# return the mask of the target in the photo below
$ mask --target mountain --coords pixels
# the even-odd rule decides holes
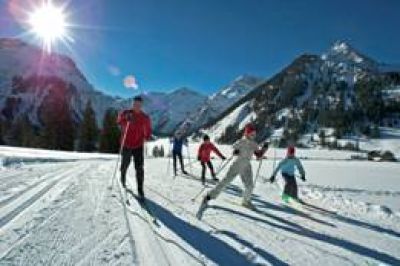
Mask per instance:
[[[120,107],[123,102],[95,90],[85,77],[70,58],[66,56],[57,54],[48,54],[44,53],[38,48],[16,39],[0,39],[0,116],[9,121],[13,121],[21,115],[26,114],[34,125],[40,126],[43,107],[47,105],[48,103],[60,98],[68,103],[74,118],[77,123],[80,119],[87,101],[90,100],[97,115],[98,122],[101,120],[107,108],[113,107],[116,108]]]
[[[96,90],[88,81],[73,61],[69,57],[55,53],[51,54],[43,53],[41,49],[17,39],[2,38],[0,42],[0,119],[12,123],[22,116],[27,115],[30,122],[33,126],[40,128],[46,112],[50,112],[49,107],[53,103],[59,101],[66,103],[76,124],[80,123],[86,103],[90,101],[95,112],[98,124],[100,125],[106,110],[112,108],[119,110],[129,108],[133,99],[124,99],[107,95]],[[187,88],[180,88],[169,93],[160,93],[154,92],[144,95],[146,100],[144,108],[150,115],[152,119],[155,133],[169,134],[192,112],[200,105],[204,103],[207,97]]]
[[[297,58],[280,72],[258,86],[226,111],[201,131],[211,135],[216,139],[222,142],[232,142],[240,137],[244,125],[250,121],[254,123],[259,131],[259,140],[274,136],[278,137],[283,143],[297,141],[304,135],[315,133],[324,128],[329,128],[337,138],[345,135],[358,134],[372,135],[374,129],[384,124],[387,119],[395,117],[400,113],[398,91],[400,83],[400,72],[394,71],[387,71],[387,65],[382,64],[362,54],[346,42],[338,41],[323,55],[303,54]],[[382,66],[386,67],[384,72]]]
[[[262,79],[260,78],[248,75],[244,75],[236,78],[233,82],[222,88],[217,92],[210,96],[204,104],[200,105],[198,109],[190,114],[184,121],[181,126],[181,129],[185,129],[190,132],[192,132],[198,129],[203,126],[205,126],[226,111],[230,107],[246,95],[259,84],[262,82]]]
[[[207,97],[185,87],[167,93],[151,92],[143,95],[144,99],[144,109],[151,117],[153,126],[156,130],[156,134],[170,134],[175,131],[178,126],[194,111],[197,106],[202,106],[207,99]]]

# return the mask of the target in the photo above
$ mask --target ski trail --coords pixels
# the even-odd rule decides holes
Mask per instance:
[[[61,170],[55,174],[55,177],[49,180],[44,180],[35,186],[32,187],[19,195],[6,205],[1,207],[0,211],[6,215],[0,216],[0,229],[21,213],[32,205],[53,188],[57,184],[62,180],[68,177],[73,173],[79,169],[79,167],[74,168],[66,172]]]
[[[50,265],[88,263],[89,265],[108,264],[131,264],[133,255],[129,250],[126,231],[121,230],[123,225],[119,219],[123,215],[118,210],[118,205],[110,201],[105,204],[102,211],[94,215],[95,200],[105,187],[105,172],[103,167],[110,164],[98,164],[98,162],[79,163],[69,172],[69,176],[62,180],[60,186],[56,190],[52,189],[43,196],[49,199],[47,205],[43,205],[41,200],[34,203],[9,223],[2,229],[2,239],[5,243],[0,243],[1,262],[8,264],[41,264]],[[70,169],[67,165],[65,170]]]
[[[133,229],[135,242],[138,249],[138,260],[139,264],[148,265],[184,265],[188,264],[193,265],[198,264],[203,265],[202,259],[198,257],[199,255],[194,251],[187,248],[184,243],[177,239],[173,232],[169,231],[163,224],[156,225],[149,219],[149,215],[146,210],[142,208],[136,199],[133,199],[134,195],[130,195],[129,199],[130,204],[127,208],[130,225],[131,225]],[[131,185],[128,181],[128,186],[132,186]],[[148,253],[150,249],[152,253]],[[178,257],[177,254],[181,254]]]

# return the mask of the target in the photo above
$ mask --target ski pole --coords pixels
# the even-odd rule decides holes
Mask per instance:
[[[110,189],[112,192],[114,184],[114,180],[116,175],[119,163],[122,155],[122,151],[125,143],[127,133],[130,126],[130,121],[128,121],[127,126],[126,126],[122,141],[120,146],[118,158],[116,163],[112,179],[112,183]]]
[[[215,174],[216,175],[217,175],[228,165],[231,160],[232,160],[233,156],[231,156],[225,161],[227,162],[223,162]]]
[[[277,144],[277,140],[275,140],[274,143],[274,155],[272,168],[271,177],[274,172],[276,167],[276,157],[277,153],[276,150]],[[269,180],[268,181],[265,177],[264,180],[264,182],[270,181]]]
[[[197,200],[197,199],[203,192],[206,188],[205,184],[201,189],[191,200],[193,202]]]
[[[193,170],[191,160],[189,147],[189,143],[187,143],[187,153],[190,169],[190,173],[193,173]]]
[[[263,159],[264,158],[261,158],[259,164],[256,174],[256,177],[254,182],[254,186],[255,188],[255,183],[256,185],[258,179],[260,175],[260,170],[262,165]]]
[[[167,170],[167,174],[171,173],[170,172],[171,156],[172,156],[171,145],[171,141],[169,138],[169,148],[168,161]]]

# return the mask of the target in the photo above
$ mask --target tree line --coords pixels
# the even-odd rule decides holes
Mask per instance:
[[[119,149],[119,142],[120,130],[116,121],[117,113],[116,109],[108,109],[104,115],[101,128],[97,126],[95,110],[94,112],[90,100],[86,105],[81,121],[79,123],[75,122],[71,113],[69,106],[66,102],[61,101],[52,106],[48,106],[41,119],[41,125],[39,126],[32,124],[27,114],[20,116],[12,122],[0,120],[0,145],[9,145],[23,147],[40,148],[56,150],[91,152],[118,153]]]

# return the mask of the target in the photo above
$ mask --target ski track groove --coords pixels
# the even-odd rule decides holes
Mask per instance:
[[[131,226],[129,220],[127,213],[126,198],[127,200],[126,196],[124,199],[121,186],[117,183],[117,188],[119,192],[120,198],[121,202],[122,200],[122,204],[124,219],[126,224],[127,232],[129,238],[130,248],[132,253],[133,263],[136,264],[137,251]]]
[[[22,243],[29,238],[32,237],[32,233],[24,235],[15,242],[4,252],[0,256],[0,261],[8,255],[14,248]],[[34,230],[38,230],[42,228],[48,223],[63,210],[62,208],[58,208],[57,210],[50,214],[50,216],[48,216],[38,224],[34,227]],[[73,201],[71,201],[64,205],[63,207],[67,207],[73,203]]]
[[[81,164],[69,170],[65,174],[65,169],[63,174],[57,175],[49,180],[49,184],[48,184],[43,188],[31,196],[20,204],[7,214],[0,218],[0,229],[10,222],[20,214],[26,210],[51,190],[52,188],[65,179],[74,177],[72,174],[75,172],[82,173],[91,167],[85,167],[82,172]],[[28,190],[10,203],[2,207],[0,210],[4,208],[10,204],[15,201],[27,192],[31,191]],[[59,171],[62,172],[64,171]]]
[[[161,252],[162,255],[164,259],[164,264],[163,264],[159,261],[157,262],[163,265],[172,265],[170,259],[165,250],[165,248],[161,243],[159,237],[156,232],[156,230],[153,226],[149,221],[148,219],[150,215],[148,213],[144,213],[148,210],[144,210],[137,201],[137,199],[132,199],[133,202],[135,202],[136,209],[132,208],[130,204],[129,208],[126,204],[129,200],[128,195],[125,191],[125,198],[126,200],[124,204],[125,206],[124,208],[126,216],[127,214],[127,210],[130,209],[137,213],[141,213],[144,216],[148,216],[147,218],[143,217],[144,221],[148,227],[150,232],[151,232],[152,242],[156,244]],[[137,245],[141,245],[140,241],[143,241],[143,239],[137,238]],[[127,219],[129,227],[132,226],[127,215]],[[147,244],[150,244],[151,240],[150,242],[147,238]],[[127,185],[129,184],[131,185],[128,180]],[[140,228],[138,225],[138,229],[140,230]],[[133,235],[133,238],[135,238],[135,235]],[[140,210],[135,210],[138,209]],[[131,235],[131,230],[130,233]],[[139,249],[138,252],[139,254]]]
[[[61,173],[65,171],[65,169],[59,169],[59,167],[57,167],[58,170],[54,172],[48,173],[48,172],[39,176],[41,180],[34,182],[36,183],[31,184],[27,187],[16,193],[12,196],[3,200],[0,201],[0,208],[4,207],[5,206],[18,198],[27,192],[33,189],[41,184],[45,182],[48,182],[54,179],[57,179],[59,173]],[[17,176],[21,179],[21,175],[15,174],[9,177],[13,177]],[[53,169],[49,169],[47,170],[51,170]],[[45,177],[49,176],[49,178]]]
[[[71,262],[68,263],[67,256],[71,252],[63,252],[59,253],[59,250],[63,250],[64,244],[68,241],[67,245],[71,244],[73,239],[83,239],[80,244],[84,243],[84,241],[89,240],[90,237],[86,238],[80,233],[76,234],[71,234],[66,227],[62,233],[57,229],[54,235],[51,236],[50,241],[42,242],[44,241],[40,241],[42,248],[44,247],[50,251],[52,251],[47,258],[47,262],[39,258],[41,264],[45,263],[51,265],[55,263],[63,265],[71,265]],[[79,172],[72,176],[75,178],[73,179],[85,184],[83,191],[81,184],[76,184],[76,182],[68,182],[66,187],[63,191],[70,192],[71,190],[73,194],[71,198],[70,193],[67,193],[67,199],[70,198],[74,200],[67,205],[63,205],[63,210],[67,210],[69,205],[78,199],[76,196],[80,197],[84,203],[87,197],[94,194],[89,193],[85,193],[88,186],[92,185],[87,178],[80,178],[82,173],[88,170],[90,174],[90,169],[93,168],[90,164],[82,169],[79,165],[74,169],[78,169]],[[51,217],[55,217],[55,221],[58,221],[61,217],[56,217],[60,210],[58,208],[57,211],[46,217],[44,221],[41,222],[42,226],[35,225],[34,230],[36,232],[40,232],[40,229],[48,222]],[[32,235],[27,235],[12,245],[15,247],[31,236]],[[100,243],[93,241],[94,242],[89,241],[89,245],[93,243],[96,244],[90,248],[94,253]],[[115,234],[114,231],[109,231],[105,238],[111,237]],[[13,251],[14,248],[10,248],[2,257],[3,258]],[[25,252],[23,255],[22,261],[29,261],[30,257],[26,258]],[[50,222],[54,229],[54,222]],[[97,171],[94,175],[97,177]],[[101,242],[107,240],[103,239]],[[125,236],[121,238],[125,239]]]

